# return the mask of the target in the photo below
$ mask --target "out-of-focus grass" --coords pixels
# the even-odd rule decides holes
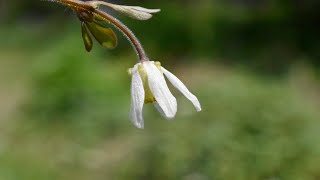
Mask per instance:
[[[299,91],[298,77],[273,79],[257,76],[240,69],[229,68],[212,64],[181,64],[177,67],[163,66],[177,74],[198,97],[204,110],[197,114],[191,104],[174,89],[173,93],[177,96],[179,109],[176,118],[172,121],[166,121],[157,113],[151,105],[145,105],[145,130],[139,130],[133,127],[128,119],[130,78],[125,71],[135,63],[135,56],[123,54],[116,57],[103,54],[97,49],[88,55],[84,50],[78,33],[71,33],[43,47],[40,44],[27,50],[16,49],[12,46],[0,52],[1,67],[0,96],[2,100],[9,95],[8,102],[1,101],[1,114],[8,114],[0,122],[0,179],[14,180],[19,179],[181,179],[191,180],[216,179],[291,179],[319,179],[320,149],[318,132],[320,127],[318,108],[306,99],[308,93]],[[10,110],[6,110],[7,104],[15,100]]]

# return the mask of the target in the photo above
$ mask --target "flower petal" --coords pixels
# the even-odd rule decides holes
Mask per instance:
[[[158,111],[161,115],[162,116],[167,119],[169,119],[164,112],[157,102],[155,101],[153,104],[154,106]]]
[[[173,74],[164,68],[162,66],[161,69],[162,70],[164,74],[176,89],[178,89],[186,98],[192,102],[195,107],[197,111],[201,111],[201,106],[196,96],[192,94],[182,82]]]
[[[100,5],[106,6],[111,8],[118,12],[119,12],[132,18],[139,20],[147,20],[151,18],[152,17],[152,13],[155,13],[160,12],[160,9],[149,9],[137,6],[128,6],[115,4],[102,1],[91,1],[87,3],[89,4],[95,8],[96,8]]]
[[[160,71],[155,65],[154,62],[147,61],[142,63],[147,74],[148,78],[148,82],[150,89],[163,112],[163,113],[167,119],[170,119],[174,117],[177,111],[177,103],[176,99],[172,94],[169,89],[163,75]]]
[[[133,124],[137,127],[139,128],[143,128],[144,127],[144,123],[142,113],[143,106],[144,102],[144,97],[145,99],[143,84],[140,75],[137,70],[137,64],[131,71],[132,75],[131,88],[131,96],[130,115],[130,119]]]

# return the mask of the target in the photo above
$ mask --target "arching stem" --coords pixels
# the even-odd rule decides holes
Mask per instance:
[[[90,1],[70,0],[47,0],[50,1],[60,3],[68,6],[74,9],[80,9],[78,10],[88,11],[98,16],[114,25],[120,32],[122,32],[129,41],[133,47],[138,57],[139,61],[140,62],[147,61],[149,60],[139,40],[138,39],[130,29],[120,21],[114,17],[98,9],[98,5],[101,4],[108,5],[108,3],[104,3],[101,1]]]
[[[125,25],[120,21],[114,17],[98,9],[95,9],[94,13],[95,13],[111,23],[112,24],[120,31],[122,32],[132,45],[136,52],[140,62],[147,61],[149,60],[140,42],[133,32]]]

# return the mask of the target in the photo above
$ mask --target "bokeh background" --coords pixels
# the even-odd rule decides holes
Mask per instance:
[[[128,116],[130,100],[130,77],[126,71],[136,63],[135,54],[127,40],[118,32],[119,44],[116,50],[105,50],[96,43],[91,54],[85,51],[82,42],[79,22],[71,10],[60,5],[40,0],[0,0],[0,180],[68,180],[72,179],[161,180],[212,180],[320,180],[320,71],[320,5],[319,0],[258,0],[200,0],[196,1],[180,0],[143,1],[121,0],[114,3],[143,6],[149,8],[161,8],[161,12],[148,21],[133,20],[111,11],[117,17],[130,27],[140,39],[150,57],[154,60],[161,61],[163,66],[178,76],[200,100],[204,111],[197,113],[190,102],[171,86],[172,90],[178,101],[178,113],[173,121],[165,121],[151,105],[144,105],[145,130],[136,129],[130,122]]]

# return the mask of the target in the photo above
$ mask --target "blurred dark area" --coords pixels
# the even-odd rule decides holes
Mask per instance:
[[[165,121],[150,103],[144,105],[145,130],[137,129],[129,121],[130,89],[130,77],[126,71],[137,63],[135,54],[126,38],[115,29],[119,42],[118,47],[113,50],[104,49],[95,41],[92,52],[86,53],[81,36],[80,22],[71,9],[49,1],[33,0],[26,1],[16,0],[0,1],[0,179],[9,180],[91,179],[148,180],[212,180],[318,180],[320,176],[320,111],[320,0],[259,0],[214,0],[108,1],[113,3],[151,8],[160,8],[161,12],[156,14],[148,21],[135,20],[108,9],[102,9],[124,22],[139,38],[151,60],[160,61],[163,66],[178,76],[199,99],[203,110],[197,113],[189,102],[177,91],[170,87],[178,102],[178,113],[173,121]]]
[[[319,0],[293,1],[262,0],[258,1],[248,0],[202,0],[197,2],[191,1],[165,1],[121,1],[116,3],[134,5],[143,5],[150,8],[154,7],[162,9],[161,13],[156,15],[150,22],[140,22],[119,16],[127,25],[133,29],[146,47],[150,46],[159,55],[165,54],[167,58],[176,57],[175,62],[179,63],[179,59],[184,59],[178,57],[185,56],[199,58],[210,57],[210,61],[216,61],[220,63],[250,66],[254,71],[272,74],[286,72],[287,67],[304,58],[309,63],[319,67],[320,49],[320,15],[319,10],[320,4]],[[29,1],[3,1],[1,7],[1,22],[5,25],[18,22],[27,24],[31,22],[45,26],[60,24],[51,30],[51,33],[60,33],[70,21],[77,21],[72,15],[72,11],[49,2],[33,0]],[[129,49],[125,47],[118,50]]]

